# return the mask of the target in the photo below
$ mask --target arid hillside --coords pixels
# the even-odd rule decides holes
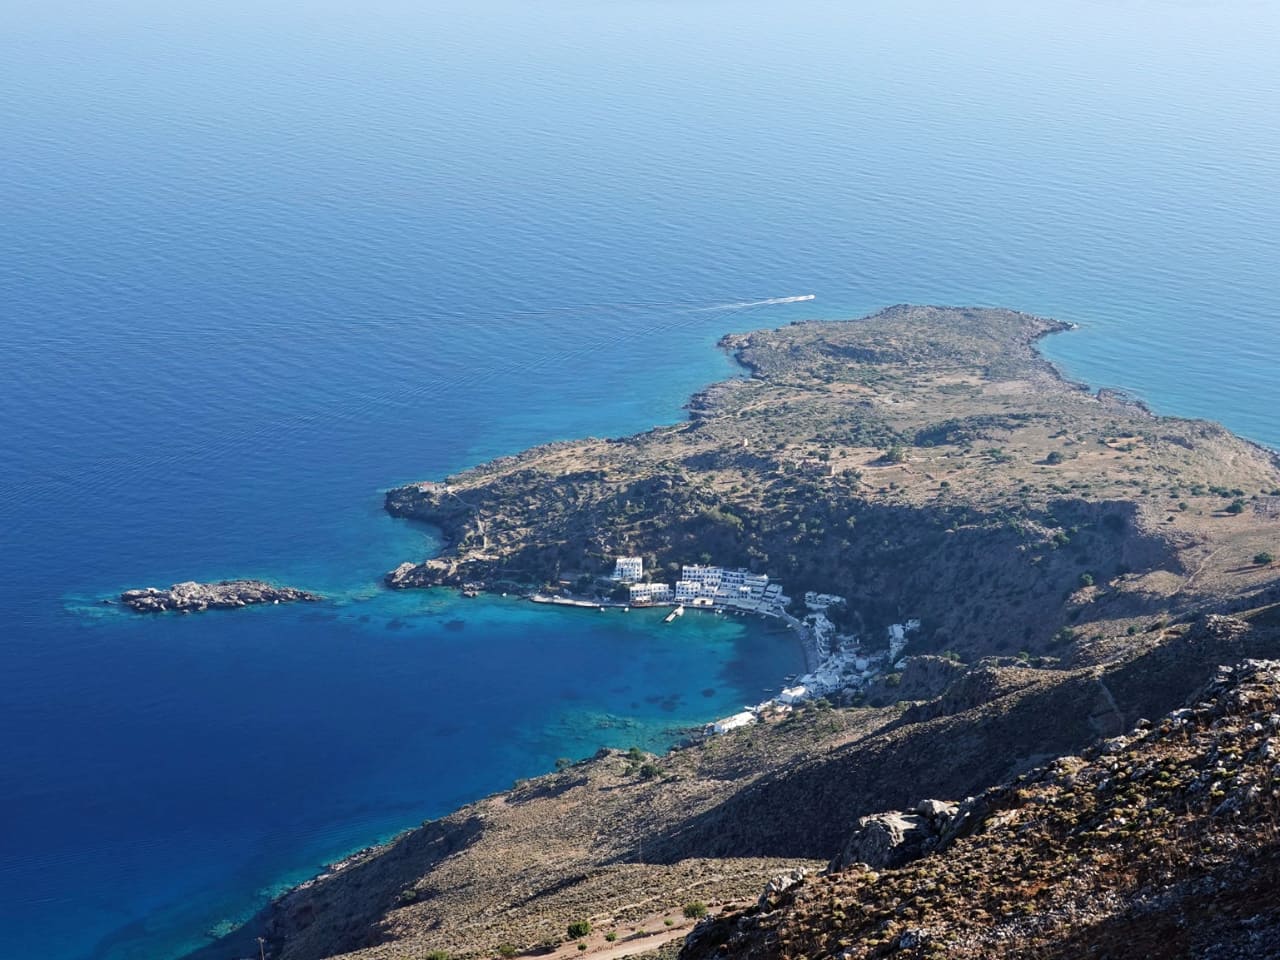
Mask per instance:
[[[1138,726],[1077,756],[1065,756],[957,804],[921,804],[911,812],[867,818],[857,839],[858,851],[881,863],[854,862],[806,880],[744,911],[705,922],[690,936],[681,960],[803,958],[1068,958],[1072,957],[1261,958],[1280,956],[1280,902],[1275,895],[1280,867],[1280,661],[1250,661],[1222,670],[1188,707]],[[903,848],[904,865],[888,866],[894,844]]]

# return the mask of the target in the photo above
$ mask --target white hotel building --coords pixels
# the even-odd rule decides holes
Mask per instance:
[[[685,565],[682,569],[682,577],[675,583],[674,596],[676,601],[695,605],[721,603],[751,606],[757,605],[764,597],[770,580],[766,574],[753,574],[744,569],[731,570],[715,566],[701,565]]]
[[[674,596],[672,588],[668,583],[632,583],[629,588],[629,600],[634,605],[640,605],[670,602]]]
[[[615,570],[612,579],[628,583],[635,583],[643,580],[643,559],[639,557],[618,557],[615,561]]]

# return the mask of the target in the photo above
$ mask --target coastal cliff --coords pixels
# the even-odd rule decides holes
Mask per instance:
[[[651,571],[706,558],[770,573],[796,594],[809,588],[849,598],[840,628],[871,640],[905,618],[920,618],[902,670],[879,678],[855,704],[809,702],[660,757],[611,750],[472,804],[347,861],[277,900],[254,924],[275,960],[584,955],[609,960],[684,945],[685,956],[1080,956],[1087,945],[1052,906],[1061,890],[1115,956],[1148,906],[1162,924],[1201,890],[1222,910],[1259,915],[1258,930],[1278,929],[1247,869],[1272,877],[1280,856],[1262,792],[1264,728],[1277,713],[1275,669],[1245,661],[1280,656],[1280,580],[1270,558],[1280,542],[1280,472],[1274,455],[1210,423],[1163,417],[1112,392],[1093,393],[1064,379],[1036,353],[1036,341],[1067,326],[1012,311],[897,306],[857,322],[809,323],[724,340],[751,376],[710,387],[691,402],[689,421],[628,438],[556,443],[386,494],[389,512],[437,525],[447,546],[438,558],[406,562],[387,576],[390,586],[547,586],[608,570],[615,555],[642,555]],[[200,960],[236,956],[230,941],[199,953]],[[1038,954],[1007,945],[1035,934]]]

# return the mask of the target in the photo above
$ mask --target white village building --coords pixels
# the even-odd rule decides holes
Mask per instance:
[[[615,563],[615,569],[611,579],[631,583],[640,581],[643,576],[643,559],[639,557],[617,557]]]
[[[673,591],[671,585],[664,583],[632,583],[629,588],[629,600],[634,605],[640,605],[670,602],[673,598]]]
[[[723,734],[748,725],[755,721],[755,715],[749,711],[744,711],[716,721],[713,725],[713,731],[717,734]]]
[[[803,684],[790,687],[784,688],[777,699],[784,704],[795,704],[804,701],[808,696],[808,690]]]

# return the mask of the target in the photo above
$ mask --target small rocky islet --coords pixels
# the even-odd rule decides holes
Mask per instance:
[[[323,599],[320,595],[289,586],[277,586],[261,580],[226,580],[207,583],[188,581],[176,583],[166,589],[151,587],[127,590],[120,594],[119,599],[122,604],[142,613],[179,612],[203,612],[210,609],[236,609],[254,605],[299,602],[314,602]]]

